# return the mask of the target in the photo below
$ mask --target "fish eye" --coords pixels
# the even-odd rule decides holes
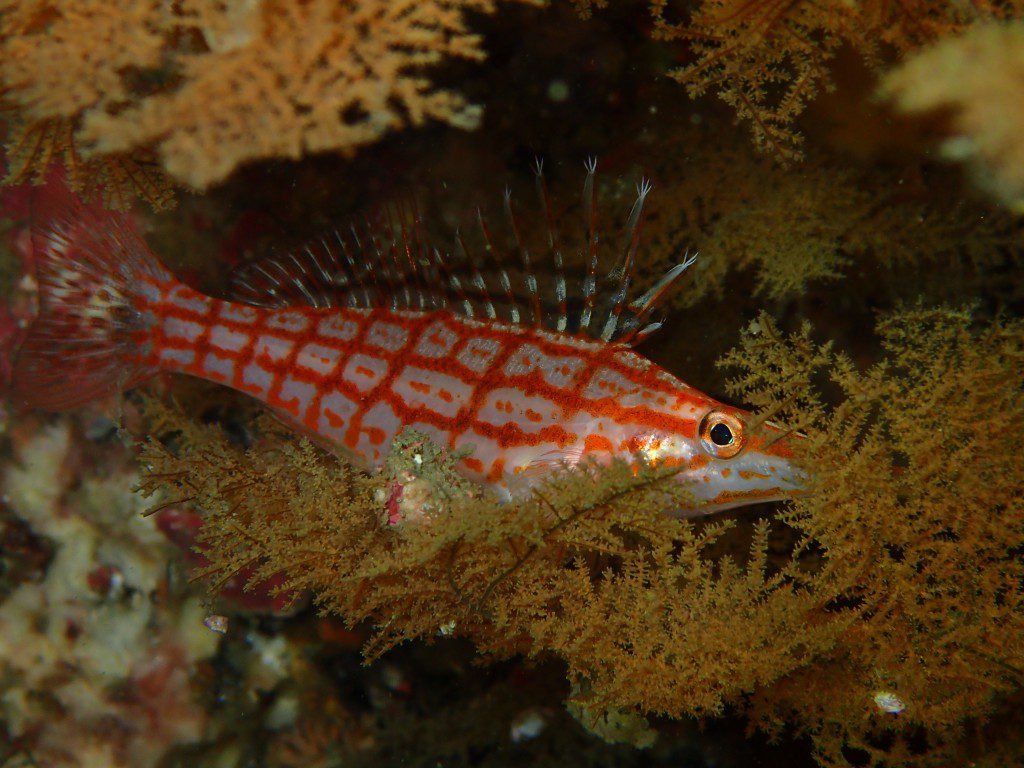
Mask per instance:
[[[709,412],[702,419],[699,430],[699,434],[703,448],[707,453],[716,458],[725,459],[732,458],[741,452],[746,444],[742,421],[735,416],[725,411],[716,409]]]

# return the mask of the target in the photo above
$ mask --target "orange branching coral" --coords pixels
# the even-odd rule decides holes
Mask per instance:
[[[201,35],[208,51],[180,58],[180,85],[115,113],[95,111],[86,116],[83,134],[101,153],[155,144],[170,174],[200,188],[224,179],[237,164],[264,157],[296,158],[306,153],[335,149],[349,151],[374,141],[389,130],[435,118],[465,129],[477,126],[481,110],[453,91],[436,88],[422,72],[446,57],[483,58],[479,37],[468,33],[463,15],[466,10],[492,11],[492,0],[441,0],[397,3],[390,0],[358,0],[354,2],[267,2],[233,10],[239,17],[226,25],[224,4],[207,0],[185,2],[186,23]]]
[[[398,2],[384,0],[230,3],[213,0],[187,0],[176,4],[115,0],[4,2],[0,5],[0,92],[21,126],[8,140],[17,157],[13,177],[40,173],[51,156],[73,154],[97,165],[112,163],[123,169],[108,172],[105,182],[130,179],[125,158],[146,167],[155,155],[169,174],[194,188],[222,181],[237,165],[259,158],[298,156],[324,150],[352,151],[394,129],[438,119],[466,129],[477,124],[481,111],[452,90],[435,87],[427,76],[429,68],[447,58],[483,59],[481,39],[467,30],[466,13],[494,11],[494,0],[430,0]],[[78,165],[84,180],[91,166]]]
[[[943,154],[949,159],[966,161],[972,166],[976,180],[1011,208],[1024,212],[1024,88],[1024,22],[1007,24],[984,24],[973,27],[962,36],[943,40],[913,56],[886,75],[879,90],[882,95],[892,99],[900,111],[910,113],[944,110],[952,114],[953,136],[942,143]]]
[[[922,0],[894,3],[883,0],[853,3],[822,3],[803,0],[703,0],[681,21],[672,20],[669,0],[651,0],[656,38],[687,41],[697,60],[671,73],[695,97],[711,91],[733,108],[741,120],[751,125],[756,145],[784,161],[802,157],[802,138],[792,124],[819,91],[833,87],[828,66],[842,46],[853,46],[871,63],[877,62],[883,46],[901,52],[959,30],[983,16],[1009,17],[1024,12],[1024,6],[1017,0],[985,4],[939,3]]]
[[[116,0],[89,0],[63,3],[58,0],[37,0],[22,2],[6,0],[2,7],[2,81],[12,101],[22,107],[29,119],[72,118],[99,104],[124,102],[134,96],[124,71],[158,67],[166,45],[162,32],[173,20],[171,6],[158,0],[123,2]]]
[[[967,754],[962,730],[998,710],[1005,696],[1020,687],[1024,662],[1024,569],[1018,548],[1024,537],[1024,333],[1020,323],[976,327],[967,311],[911,310],[891,316],[879,326],[887,360],[864,372],[804,332],[786,338],[763,316],[724,363],[741,370],[732,387],[762,408],[760,417],[784,421],[807,435],[799,456],[812,480],[810,492],[772,522],[677,521],[660,512],[685,500],[686,491],[667,470],[583,466],[553,478],[532,495],[502,506],[456,477],[450,458],[413,433],[401,437],[382,475],[368,476],[276,430],[266,434],[247,452],[157,403],[148,409],[166,443],[148,443],[144,490],[191,498],[207,516],[203,537],[215,579],[255,566],[254,582],[283,572],[286,590],[311,590],[323,609],[375,628],[365,652],[371,660],[402,641],[460,634],[494,657],[514,654],[561,659],[572,684],[571,707],[581,722],[610,739],[649,743],[653,735],[641,720],[648,715],[715,715],[730,705],[746,707],[753,722],[773,732],[792,724],[813,738],[823,765],[843,763],[844,748],[869,752],[874,765],[944,765]],[[397,483],[412,491],[399,503],[416,505],[397,527],[384,523]],[[843,395],[840,405],[826,405],[816,386],[824,374]]]
[[[159,67],[165,43],[158,31],[170,19],[167,5],[157,2],[127,3],[116,0],[95,0],[63,4],[46,0],[23,2],[0,1],[0,101],[11,115],[5,138],[8,165],[5,183],[18,184],[41,179],[50,163],[61,160],[68,173],[68,181],[80,194],[100,193],[108,205],[124,209],[137,194],[158,209],[173,204],[173,183],[155,162],[152,152],[146,148],[103,156],[88,153],[83,158],[83,143],[78,131],[81,116],[86,110],[123,103],[133,97],[126,74]]]

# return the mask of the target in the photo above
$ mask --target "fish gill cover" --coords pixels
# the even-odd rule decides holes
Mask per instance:
[[[415,195],[432,238],[447,245],[460,225],[468,248],[485,254],[473,207],[498,224],[507,180],[517,206],[533,154],[547,154],[552,211],[569,269],[586,263],[586,223],[578,192],[584,157],[598,153],[601,219],[625,220],[642,172],[655,180],[637,254],[638,282],[649,285],[690,250],[700,257],[666,301],[667,322],[642,351],[671,372],[793,433],[809,491],[787,502],[688,522],[661,515],[689,493],[659,467],[581,465],[502,505],[454,471],[457,460],[414,429],[399,434],[380,473],[361,471],[219,389],[174,380],[110,408],[131,439],[95,407],[67,416],[5,414],[0,623],[4,760],[12,765],[501,765],[518,760],[555,765],[666,764],[880,766],[1010,765],[1024,758],[1020,709],[1024,656],[1024,328],[1020,319],[1020,206],[1024,159],[1020,90],[1022,4],[748,2],[744,0],[639,3],[337,2],[97,2],[0,2],[0,86],[10,184],[41,179],[58,163],[79,192],[125,209],[136,195],[173,213],[134,213],[154,250],[191,283],[223,288],[240,260],[296,248],[334,225],[366,221]],[[6,350],[25,327],[36,297],[18,192],[9,193],[2,284],[10,300],[0,321]],[[553,260],[542,212],[519,214],[534,258]],[[181,576],[187,566],[211,594],[205,610]],[[360,671],[353,648],[374,664]]]

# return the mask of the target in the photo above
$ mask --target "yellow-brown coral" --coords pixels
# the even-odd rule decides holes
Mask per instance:
[[[865,372],[802,333],[785,339],[765,317],[755,323],[742,348],[725,360],[742,371],[733,388],[808,435],[801,459],[816,479],[812,491],[773,523],[761,519],[745,525],[675,521],[659,513],[687,492],[667,474],[585,466],[556,478],[529,497],[503,506],[477,494],[457,493],[415,525],[393,528],[380,523],[387,478],[363,476],[302,443],[280,438],[244,453],[215,432],[153,405],[158,421],[178,429],[173,452],[152,442],[146,452],[150,489],[169,486],[195,500],[208,516],[204,536],[212,561],[211,574],[225,576],[255,563],[258,579],[284,571],[288,589],[311,589],[323,608],[353,621],[371,620],[377,631],[365,651],[371,659],[406,639],[463,634],[491,655],[558,656],[576,687],[574,706],[589,717],[713,714],[748,700],[751,719],[770,731],[791,722],[814,737],[823,763],[840,761],[844,746],[871,751],[878,765],[905,765],[900,739],[924,727],[925,747],[914,746],[914,765],[939,765],[959,748],[959,732],[970,719],[984,719],[1021,682],[1024,568],[1015,549],[1024,537],[1024,412],[1019,387],[1024,365],[1019,323],[975,328],[966,311],[912,310],[892,316],[879,327],[889,360]],[[823,370],[845,395],[839,407],[827,407],[812,383]],[[897,719],[875,702],[896,695],[907,708]]]
[[[4,141],[9,167],[5,183],[14,184],[40,180],[53,160],[60,160],[67,169],[69,183],[80,193],[102,192],[107,203],[120,207],[137,194],[158,208],[172,204],[172,182],[153,163],[152,153],[146,147],[115,155],[83,157],[83,143],[77,132],[84,111],[125,103],[134,97],[129,74],[159,67],[166,43],[161,30],[172,21],[170,7],[158,2],[133,3],[108,0],[62,3],[57,0],[35,0],[26,3],[6,0],[0,4],[0,100],[11,116]]]
[[[679,21],[673,20],[669,0],[650,0],[657,38],[687,41],[697,60],[674,71],[671,76],[686,86],[692,97],[713,91],[751,127],[756,145],[784,161],[801,158],[803,138],[792,124],[819,91],[832,89],[830,64],[843,45],[857,49],[869,63],[877,63],[885,47],[900,53],[961,29],[979,18],[1020,16],[1024,8],[1017,0],[982,4],[937,3],[924,0],[896,3],[880,0],[852,3],[821,3],[804,0],[703,0]]]
[[[465,128],[476,127],[481,111],[455,92],[433,86],[423,70],[447,57],[483,58],[479,37],[468,33],[463,15],[466,10],[491,11],[491,0],[442,0],[430,2],[379,0],[292,2],[273,0],[237,8],[222,3],[196,0],[184,3],[185,23],[202,37],[207,51],[179,57],[181,84],[114,113],[94,109],[86,117],[82,136],[100,152],[123,151],[132,147],[154,145],[170,174],[200,189],[223,179],[239,164],[258,158],[297,158],[305,154],[333,149],[350,151],[408,123],[416,126],[431,118]],[[235,12],[230,24],[224,16],[226,9]]]
[[[976,327],[967,311],[915,309],[893,315],[878,326],[888,360],[865,373],[857,372],[848,360],[812,343],[806,330],[785,340],[767,318],[760,319],[740,350],[726,360],[745,369],[733,388],[808,431],[805,459],[817,477],[812,495],[798,499],[782,519],[798,531],[806,552],[822,562],[819,578],[856,617],[831,650],[811,666],[757,692],[751,714],[770,731],[793,713],[815,739],[823,764],[843,764],[843,749],[853,747],[871,756],[871,765],[948,765],[955,758],[964,729],[999,707],[1001,698],[1020,687],[1024,653],[1024,568],[1018,547],[1024,538],[1024,397],[1019,387],[1024,371],[1024,329],[1019,322]],[[846,396],[837,408],[829,411],[809,384],[816,371],[824,371]],[[878,704],[877,696],[893,693],[906,707],[898,717]]]
[[[720,298],[737,287],[735,272],[749,272],[747,283],[759,301],[793,301],[819,294],[831,283],[869,270],[876,276],[884,273],[895,279],[875,282],[872,291],[888,291],[905,284],[908,298],[916,298],[933,278],[947,284],[954,279],[960,287],[999,280],[1000,269],[1020,259],[1020,237],[1014,216],[964,196],[956,173],[945,169],[900,166],[894,169],[852,166],[834,154],[816,148],[799,168],[784,168],[755,152],[739,131],[718,125],[681,125],[687,118],[678,112],[664,112],[668,120],[677,124],[672,133],[655,145],[659,158],[644,226],[644,258],[639,266],[652,280],[674,265],[686,250],[700,254],[679,290],[668,299],[678,305],[691,305],[710,294]]]

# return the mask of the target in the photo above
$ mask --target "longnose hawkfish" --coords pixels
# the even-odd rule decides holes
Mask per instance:
[[[500,247],[482,215],[477,222],[487,265],[458,233],[448,254],[428,244],[417,214],[375,236],[355,228],[297,252],[252,263],[236,276],[232,301],[214,298],[187,287],[157,260],[126,217],[83,203],[66,190],[35,219],[33,234],[41,310],[19,352],[12,383],[13,397],[23,405],[64,410],[136,385],[158,372],[180,372],[229,386],[261,400],[286,420],[363,467],[379,468],[392,441],[406,427],[421,431],[459,456],[459,471],[508,498],[558,468],[588,458],[608,462],[614,457],[677,468],[680,481],[691,483],[693,507],[667,513],[688,517],[786,496],[800,485],[786,438],[768,423],[753,433],[745,412],[716,401],[659,367],[631,348],[660,327],[651,317],[660,299],[693,261],[686,257],[637,299],[628,298],[648,184],[641,184],[613,270],[600,270],[593,163],[588,163],[583,198],[585,236],[579,277],[568,279],[540,168],[536,176],[546,220],[546,252],[555,267],[547,274],[536,271],[506,191],[507,246]]]

